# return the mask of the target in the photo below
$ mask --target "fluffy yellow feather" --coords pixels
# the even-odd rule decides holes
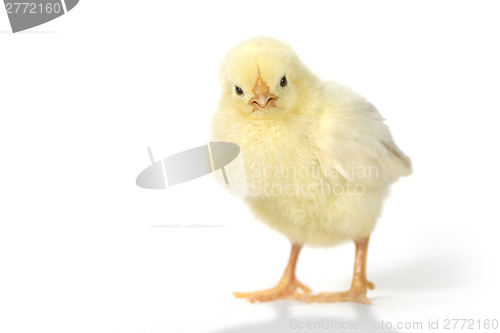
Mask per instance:
[[[246,170],[249,193],[245,200],[251,209],[263,222],[287,236],[299,250],[302,244],[313,246],[331,246],[346,240],[367,240],[374,228],[390,185],[400,177],[411,174],[411,162],[395,144],[388,129],[376,108],[362,97],[349,89],[336,83],[322,81],[305,66],[288,44],[272,37],[258,37],[243,42],[232,49],[221,65],[220,76],[222,91],[218,109],[212,118],[212,140],[233,142],[240,146]],[[239,295],[258,301],[284,298],[282,290],[277,297],[262,297],[260,293]]]

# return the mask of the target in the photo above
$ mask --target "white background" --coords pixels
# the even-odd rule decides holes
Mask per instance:
[[[443,324],[447,318],[498,319],[499,275],[498,259],[499,189],[498,169],[500,64],[498,2],[492,1],[342,1],[309,1],[298,4],[261,1],[147,2],[143,1],[82,1],[65,16],[23,33],[11,34],[7,15],[0,16],[0,332],[281,332],[306,330],[292,329],[290,319],[307,321],[365,319],[375,322],[421,321],[426,328],[429,318]],[[414,160],[414,175],[395,184],[371,243],[367,273],[377,288],[368,293],[374,304],[369,307],[355,304],[305,304],[293,301],[253,304],[232,298],[231,292],[270,288],[280,277],[289,253],[288,240],[256,221],[243,205],[204,177],[163,191],[143,190],[135,185],[135,176],[150,164],[146,148],[150,146],[157,159],[204,144],[208,137],[208,121],[219,100],[218,67],[226,52],[238,42],[256,35],[273,35],[291,43],[303,60],[323,78],[348,84],[372,101],[387,120],[397,144]],[[316,292],[340,290],[349,286],[353,261],[353,244],[327,249],[304,248],[299,261],[297,276]],[[178,228],[166,226],[193,224],[223,225],[203,228]]]

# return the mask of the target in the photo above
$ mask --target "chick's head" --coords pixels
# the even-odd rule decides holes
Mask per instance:
[[[307,99],[308,92],[314,90],[318,79],[308,70],[288,44],[271,37],[257,37],[242,42],[231,50],[221,65],[220,74],[220,79],[222,86],[222,93],[220,104],[224,109],[233,111],[250,118],[269,118],[281,116],[285,113],[290,115],[301,111],[297,101]]]

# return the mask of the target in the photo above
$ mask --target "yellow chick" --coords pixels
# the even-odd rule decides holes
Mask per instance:
[[[249,192],[245,201],[258,218],[272,228],[286,235],[292,244],[289,261],[281,280],[277,286],[267,290],[233,294],[238,298],[246,298],[253,303],[281,299],[294,299],[317,302],[353,301],[370,305],[366,290],[375,286],[366,279],[366,262],[369,237],[374,228],[390,185],[400,177],[411,175],[411,161],[395,144],[389,130],[376,108],[362,97],[349,89],[336,83],[322,81],[304,65],[288,44],[272,37],[257,37],[245,41],[233,48],[221,65],[220,76],[222,91],[218,109],[212,119],[212,140],[232,142],[240,146],[245,166]],[[312,294],[310,289],[296,279],[295,269],[299,252],[303,245],[327,247],[347,240],[354,240],[356,247],[354,274],[350,290],[343,292]]]

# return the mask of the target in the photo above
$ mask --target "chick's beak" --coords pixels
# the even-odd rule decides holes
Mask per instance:
[[[260,75],[259,75],[255,84],[252,90],[254,95],[250,101],[250,104],[253,106],[254,110],[264,110],[262,109],[273,107],[276,99],[279,97],[271,93],[269,88],[262,79]]]

